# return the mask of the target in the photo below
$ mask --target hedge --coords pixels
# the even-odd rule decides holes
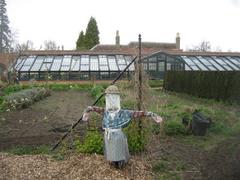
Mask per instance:
[[[185,93],[204,98],[214,99],[218,100],[231,101],[240,102],[240,72],[238,71],[182,71],[167,71],[164,78],[164,89],[177,92]]]

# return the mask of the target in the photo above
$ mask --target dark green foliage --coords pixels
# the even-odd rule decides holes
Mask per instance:
[[[79,35],[78,39],[76,43],[76,49],[79,50],[86,50],[85,43],[85,38],[84,33],[82,30]]]
[[[165,75],[164,84],[164,89],[172,91],[185,93],[204,98],[210,98],[218,100],[231,101],[240,102],[240,72],[235,71],[233,72],[226,71],[222,72],[219,71],[215,72],[211,71],[207,72],[197,71],[167,71]]]
[[[9,22],[8,17],[6,11],[6,4],[5,0],[0,0],[0,31],[0,52],[9,52],[11,49],[11,40],[12,42],[11,35],[11,31],[9,27]]]
[[[96,20],[94,19],[96,18],[91,17],[89,23],[88,23],[85,35],[85,47],[86,49],[90,49],[96,45],[99,44],[99,32]]]
[[[3,93],[6,95],[9,95],[10,94],[21,90],[30,88],[30,86],[26,85],[9,85],[11,86],[7,86],[7,87],[3,89]]]
[[[74,144],[77,151],[83,153],[92,153],[103,154],[103,139],[102,134],[97,131],[88,131],[84,140],[83,143],[78,139],[79,140],[75,140]]]
[[[164,131],[167,135],[172,136],[178,135],[182,135],[186,134],[186,131],[184,126],[180,121],[172,120],[168,120],[170,121],[166,121],[164,124]]]
[[[141,135],[139,132],[138,123],[136,122],[131,122],[129,126],[124,129],[124,131],[126,134],[128,140],[129,150],[131,152],[139,152],[143,151],[145,147],[146,137],[146,133],[144,130]]]
[[[104,92],[104,88],[100,85],[94,85],[92,89],[91,88],[91,92],[92,98],[93,96],[96,100],[99,96],[100,98],[100,95]],[[105,103],[105,99],[103,96],[98,103],[98,105],[104,105]]]
[[[49,154],[50,152],[50,151],[49,147],[45,145],[40,145],[42,146],[19,146],[15,148],[8,150],[8,152],[16,155],[21,155],[30,154],[34,155],[35,154]]]
[[[163,80],[149,80],[148,85],[149,83],[149,86],[153,88],[156,87],[162,87],[163,85]]]
[[[75,90],[90,90],[92,88],[92,84],[50,84],[48,85],[49,89],[57,91],[64,91],[72,89]]]

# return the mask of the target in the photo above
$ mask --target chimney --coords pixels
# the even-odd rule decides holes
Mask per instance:
[[[116,40],[116,45],[119,46],[120,46],[120,40],[119,31],[117,29],[116,33],[115,42]]]
[[[180,49],[180,34],[178,32],[176,35],[176,48],[179,49]]]

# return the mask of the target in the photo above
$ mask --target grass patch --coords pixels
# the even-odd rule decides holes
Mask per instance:
[[[159,87],[163,87],[163,80],[149,80],[148,83],[149,86],[153,88]]]
[[[39,146],[18,146],[14,148],[7,150],[7,152],[15,155],[24,155],[28,154],[32,155],[41,154],[49,154],[50,152],[50,147],[46,145],[43,145]]]

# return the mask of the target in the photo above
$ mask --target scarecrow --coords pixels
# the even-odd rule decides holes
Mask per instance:
[[[89,112],[93,111],[103,115],[102,127],[105,131],[104,136],[104,154],[107,161],[113,162],[115,166],[121,168],[124,164],[128,162],[130,156],[129,153],[127,139],[125,134],[123,133],[122,128],[127,127],[130,122],[132,118],[137,118],[146,116],[151,117],[154,121],[158,123],[162,122],[162,118],[159,116],[151,112],[138,111],[128,110],[121,109],[120,102],[120,94],[117,87],[112,85],[106,89],[105,93],[106,107],[102,108],[94,106],[93,107],[89,106],[85,112],[83,116],[83,121],[87,121],[89,117]]]

